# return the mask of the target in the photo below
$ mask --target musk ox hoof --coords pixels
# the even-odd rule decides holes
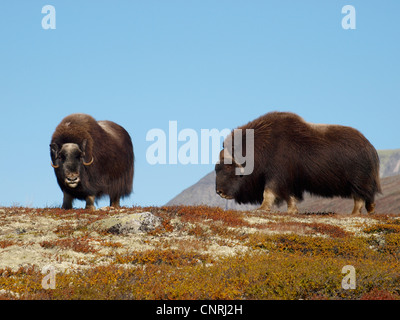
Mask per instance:
[[[104,207],[99,208],[99,210],[104,211],[117,211],[122,212],[126,210],[120,207],[108,206],[106,206]]]
[[[298,209],[297,208],[295,209],[288,209],[287,212],[288,214],[295,215],[299,213]]]
[[[367,211],[368,215],[372,215],[375,214],[375,203],[367,203],[366,206]]]
[[[271,209],[265,208],[264,208],[261,207],[256,209],[252,212],[257,213],[269,213],[267,214],[271,213]]]

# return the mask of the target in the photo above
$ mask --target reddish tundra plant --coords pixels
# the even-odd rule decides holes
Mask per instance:
[[[1,230],[0,241],[0,299],[400,299],[400,240],[399,219],[395,216],[351,217],[344,215],[302,215],[251,213],[198,206],[188,207],[176,206],[172,207],[126,208],[122,210],[101,211],[45,209],[7,208],[0,215]],[[148,211],[162,219],[162,224],[152,232],[133,235],[121,235],[94,231],[89,226],[95,221],[113,216]],[[350,276],[350,272],[342,273],[344,266],[353,266],[355,273],[355,289],[343,289],[343,282],[351,284],[345,277]],[[13,264],[13,257],[22,255],[33,256],[32,260],[26,260],[23,265]],[[50,288],[50,272],[42,272],[45,266],[54,266],[54,289]],[[17,233],[15,226],[26,229],[24,233]],[[47,290],[42,284],[44,280],[49,286]],[[8,265],[4,263],[4,259],[10,259]]]

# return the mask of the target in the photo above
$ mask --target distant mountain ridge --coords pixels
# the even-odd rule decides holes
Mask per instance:
[[[383,194],[377,196],[376,205],[378,213],[400,213],[400,148],[393,150],[382,150],[377,152],[380,158],[380,172]],[[258,207],[258,205],[238,204],[233,200],[227,200],[218,196],[215,191],[215,172],[212,171],[193,185],[184,190],[166,204],[167,206],[174,205],[204,205],[220,207],[225,209],[246,210],[252,210]],[[303,201],[298,204],[299,212],[351,212],[353,205],[353,199],[311,197],[310,195],[306,194]],[[278,208],[274,207],[273,210],[286,211],[286,205],[284,204]]]
[[[380,176],[383,177],[387,177],[395,175],[400,174],[400,149],[395,149],[393,150],[382,150],[378,151],[378,153],[380,160]]]

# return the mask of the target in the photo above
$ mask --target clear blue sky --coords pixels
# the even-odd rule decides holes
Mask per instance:
[[[348,125],[358,128],[379,150],[400,148],[399,134],[400,116],[400,0],[375,1],[338,0],[292,1],[197,0],[67,1],[5,0],[0,2],[0,153],[0,206],[20,205],[37,207],[61,205],[62,195],[50,165],[49,146],[51,135],[62,118],[71,113],[80,112],[87,113],[99,120],[111,120],[123,125],[132,136],[136,157],[133,195],[121,203],[125,205],[162,205],[213,169],[214,165],[151,165],[146,162],[146,150],[153,143],[146,141],[146,133],[153,128],[167,129],[169,121],[178,120],[178,130],[189,128],[196,130],[234,128],[270,111],[277,110],[296,112],[308,121]],[[56,10],[56,30],[42,30],[42,6],[52,4]],[[342,29],[342,7],[349,4],[356,8],[356,30]],[[76,201],[75,205],[80,208],[84,202]],[[107,205],[107,201],[100,201],[99,206]]]

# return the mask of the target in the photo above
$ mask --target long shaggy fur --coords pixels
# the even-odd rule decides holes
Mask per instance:
[[[366,138],[358,131],[350,127],[335,125],[318,125],[305,122],[302,118],[292,113],[282,112],[271,112],[239,128],[242,132],[243,150],[245,150],[245,143],[246,129],[254,129],[254,170],[250,175],[241,177],[230,176],[226,173],[228,166],[216,166],[218,188],[233,196],[238,203],[251,203],[255,204],[263,202],[263,191],[267,188],[271,189],[277,197],[277,203],[283,200],[289,201],[291,195],[302,201],[304,191],[325,197],[339,197],[360,199],[365,201],[367,206],[374,202],[375,195],[381,191],[379,179],[379,160],[376,150]],[[233,133],[226,138],[225,143],[230,143],[233,138]]]
[[[75,198],[83,200],[89,195],[93,195],[97,198],[105,195],[109,195],[111,200],[130,195],[132,191],[134,168],[134,153],[131,138],[124,128],[113,122],[109,121],[97,121],[91,116],[84,114],[73,114],[64,118],[56,128],[50,143],[55,143],[60,147],[66,143],[77,143],[80,147],[86,138],[87,142],[85,153],[85,161],[88,162],[93,158],[93,164],[84,167],[84,171],[81,175],[81,186],[75,189],[68,189],[68,193]],[[64,191],[66,187],[57,170],[55,170],[59,186]],[[51,155],[53,163],[55,160],[52,154]]]

